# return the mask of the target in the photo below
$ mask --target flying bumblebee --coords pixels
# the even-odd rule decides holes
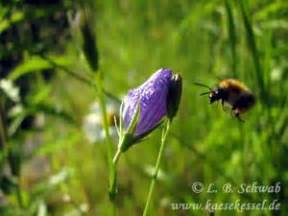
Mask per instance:
[[[223,107],[225,103],[231,106],[231,111],[234,116],[238,119],[242,121],[240,117],[241,114],[244,113],[253,107],[256,101],[256,97],[255,96],[252,92],[246,85],[239,81],[234,79],[225,79],[221,81],[217,84],[219,85],[214,88],[210,88],[210,87],[204,84],[200,83],[195,83],[195,84],[209,89],[209,91],[207,92],[202,93],[201,95],[209,95],[210,104],[214,103],[216,101],[220,101]]]

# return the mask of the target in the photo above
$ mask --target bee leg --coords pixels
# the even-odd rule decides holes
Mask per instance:
[[[241,122],[246,122],[240,117],[240,113],[239,110],[234,108],[233,110],[232,108],[232,111],[237,120],[239,120]]]
[[[226,101],[222,100],[221,101],[222,110],[227,113],[228,111],[227,106],[225,106],[225,102]]]

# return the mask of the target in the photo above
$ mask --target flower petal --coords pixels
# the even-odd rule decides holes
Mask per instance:
[[[147,81],[137,88],[129,91],[127,96],[124,98],[122,118],[124,120],[124,124],[125,128],[128,128],[131,120],[136,110],[137,104],[140,99],[141,110],[140,117],[136,130],[135,136],[139,136],[155,127],[167,113],[167,98],[169,86],[172,76],[172,71],[169,69],[160,69],[153,74]]]

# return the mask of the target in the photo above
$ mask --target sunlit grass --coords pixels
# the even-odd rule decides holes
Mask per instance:
[[[110,94],[120,99],[129,89],[139,85],[156,70],[167,66],[183,76],[183,94],[179,112],[171,126],[163,156],[160,170],[162,177],[155,184],[153,199],[150,208],[152,215],[200,215],[207,214],[206,210],[173,211],[170,203],[204,203],[209,199],[218,202],[232,202],[238,199],[248,202],[278,199],[281,204],[281,214],[285,215],[288,211],[285,205],[288,193],[284,185],[288,183],[287,160],[287,126],[288,120],[286,91],[288,91],[287,76],[287,3],[283,1],[145,1],[97,1],[95,5],[88,7],[95,16],[93,21],[99,55],[99,70],[103,76],[103,88]],[[50,47],[49,51],[39,52],[31,45],[31,50],[21,47],[10,48],[9,53],[20,53],[21,59],[10,71],[8,78],[18,80],[26,78],[32,80],[29,95],[23,103],[29,114],[45,115],[44,125],[36,130],[19,130],[5,140],[13,151],[15,146],[22,146],[24,150],[30,142],[38,144],[31,154],[21,150],[19,166],[25,168],[19,174],[24,207],[20,211],[12,181],[11,191],[5,198],[9,204],[3,206],[3,215],[16,215],[15,211],[34,215],[42,209],[46,209],[47,215],[62,215],[75,213],[75,215],[113,215],[108,196],[108,187],[107,146],[103,140],[92,144],[85,138],[82,128],[83,119],[93,101],[97,100],[96,85],[75,38],[68,37],[61,43],[62,49]],[[141,215],[144,209],[151,173],[159,147],[160,129],[142,143],[135,145],[119,161],[118,179],[119,193],[115,201],[116,211],[120,215]],[[257,95],[257,104],[252,110],[243,116],[245,123],[240,123],[230,115],[230,111],[223,111],[220,104],[210,105],[207,98],[198,96],[204,90],[192,84],[195,80],[214,87],[221,78],[240,78]],[[243,183],[250,184],[256,181],[261,185],[272,185],[279,180],[283,185],[281,193],[277,194],[201,193],[194,193],[191,189],[192,184],[199,181],[205,185],[214,184],[220,190],[224,184],[230,183],[236,187]],[[26,168],[38,156],[46,159],[49,170],[43,177],[41,171]],[[26,15],[14,24],[20,10],[16,10],[10,24],[5,17],[0,25],[8,29],[14,26],[21,32],[21,22],[32,19]],[[41,77],[43,70],[53,70],[53,78],[48,82]],[[36,181],[29,180],[25,170],[42,176]],[[1,91],[1,114],[9,100]],[[232,215],[231,211],[218,211],[216,215]],[[1,57],[7,55],[4,51],[5,46],[1,44]],[[71,5],[65,1],[64,7],[71,12]],[[1,167],[3,171],[7,165],[1,157]],[[260,215],[256,210],[244,214]],[[7,121],[2,124],[8,128],[12,124]],[[262,215],[273,215],[267,209]],[[5,6],[1,13],[6,14]],[[5,158],[7,151],[0,156]],[[67,28],[67,35],[71,31]]]

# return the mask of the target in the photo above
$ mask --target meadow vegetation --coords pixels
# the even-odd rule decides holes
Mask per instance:
[[[26,0],[1,0],[0,7],[0,153],[0,215],[58,215],[142,215],[161,140],[161,126],[142,142],[135,145],[122,155],[118,163],[118,193],[113,203],[108,199],[109,169],[106,138],[104,127],[111,132],[110,145],[113,155],[116,150],[117,136],[113,128],[114,120],[109,116],[118,113],[121,99],[131,89],[140,85],[153,73],[160,68],[170,68],[181,75],[183,80],[183,91],[178,113],[172,123],[165,148],[148,215],[208,215],[208,209],[173,210],[173,203],[206,204],[209,200],[214,203],[233,203],[240,199],[242,203],[274,202],[280,203],[280,210],[226,211],[216,210],[215,215],[287,215],[288,211],[288,129],[287,95],[288,91],[288,2],[284,0],[173,0],[98,0],[79,0],[75,1],[61,0],[46,1]],[[223,110],[220,104],[210,105],[208,98],[199,96],[204,89],[192,84],[199,81],[212,87],[224,78],[235,78],[241,80],[255,93],[257,100],[256,106],[243,116],[244,122],[240,122],[231,116],[229,108]],[[241,185],[276,186],[279,181],[281,188],[280,192],[237,192]],[[198,181],[204,189],[198,193],[192,189]],[[106,124],[101,119],[103,106],[108,114]],[[228,183],[235,191],[225,192],[223,188]],[[209,185],[218,192],[208,192]]]

